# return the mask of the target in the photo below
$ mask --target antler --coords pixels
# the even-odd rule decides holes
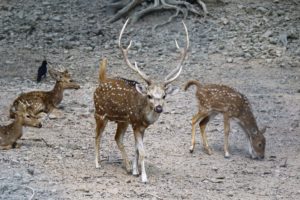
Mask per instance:
[[[187,28],[183,20],[182,22],[185,30],[186,36],[186,44],[185,48],[180,48],[178,44],[176,38],[175,41],[176,46],[181,52],[181,57],[179,65],[172,71],[167,75],[165,79],[164,84],[167,85],[174,81],[180,74],[182,70],[182,65],[187,53],[187,51],[189,47],[189,37]]]
[[[127,65],[128,66],[133,70],[137,72],[141,77],[142,78],[149,84],[151,83],[151,80],[149,76],[148,76],[138,68],[136,61],[134,67],[129,60],[128,57],[128,52],[131,46],[132,42],[132,40],[130,40],[130,42],[126,49],[123,48],[121,44],[121,41],[123,33],[129,21],[129,19],[127,19],[121,30],[119,37],[118,44],[119,48],[120,48],[123,55],[125,61]]]

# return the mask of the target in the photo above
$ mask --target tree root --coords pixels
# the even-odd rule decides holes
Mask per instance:
[[[126,15],[135,7],[140,4],[141,4],[142,1],[140,0],[131,0],[131,2],[127,4],[125,2],[125,7],[122,7],[113,18],[108,21],[110,22],[114,22],[118,20],[125,15]],[[121,0],[119,4],[118,3],[114,3],[114,6],[117,8],[120,4],[121,6],[123,2],[124,3],[124,0]],[[125,0],[127,2],[129,1]]]
[[[132,23],[137,22],[141,18],[153,12],[164,10],[174,10],[175,12],[167,21],[162,23],[155,26],[154,29],[158,27],[158,26],[162,26],[171,22],[175,18],[182,14],[184,19],[186,19],[189,13],[192,13],[199,16],[206,16],[208,13],[206,6],[204,2],[200,0],[196,0],[194,4],[190,3],[186,0],[153,0],[153,4],[148,7],[137,12],[132,15]],[[131,11],[137,7],[142,5],[143,0],[119,0],[119,1],[107,5],[109,7],[117,10],[117,12],[108,22],[114,22],[118,20],[123,17],[128,16]],[[197,7],[200,7],[203,11],[202,13]]]

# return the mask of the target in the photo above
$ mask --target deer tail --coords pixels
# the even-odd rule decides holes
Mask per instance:
[[[190,86],[195,85],[197,88],[198,90],[201,86],[202,88],[202,86],[199,81],[195,80],[191,80],[189,81],[185,84],[184,88],[185,92]]]
[[[102,82],[106,80],[106,70],[107,62],[107,58],[103,58],[99,65],[99,81]]]

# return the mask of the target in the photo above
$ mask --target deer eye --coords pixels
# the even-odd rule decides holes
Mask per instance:
[[[28,114],[27,113],[26,118],[30,118],[32,117]]]
[[[154,98],[150,95],[148,95],[146,96],[150,99]]]
[[[262,143],[260,143],[259,142],[258,147],[262,147]]]
[[[166,95],[165,95],[161,98],[165,99],[166,97]]]

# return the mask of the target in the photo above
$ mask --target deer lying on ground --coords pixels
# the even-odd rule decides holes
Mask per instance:
[[[117,145],[121,152],[127,172],[131,171],[130,163],[124,147],[123,140],[124,135],[130,123],[133,129],[135,141],[135,157],[133,161],[132,170],[132,175],[139,175],[138,163],[140,160],[141,168],[141,178],[143,183],[147,182],[147,178],[144,161],[145,153],[143,142],[144,132],[147,127],[155,122],[163,111],[163,105],[167,94],[168,95],[175,94],[179,89],[176,87],[170,85],[180,74],[182,70],[182,65],[186,55],[189,44],[188,30],[183,22],[186,35],[186,47],[181,50],[181,59],[179,65],[166,77],[164,81],[154,81],[138,68],[136,61],[134,66],[132,65],[128,58],[128,52],[131,46],[131,42],[125,50],[121,45],[121,38],[128,22],[127,20],[120,33],[118,44],[127,65],[130,68],[139,74],[142,79],[147,83],[146,87],[135,81],[119,78],[106,78],[106,60],[102,61],[100,68],[100,82],[98,87],[94,93],[95,115],[96,125],[95,150],[96,151],[95,158],[96,168],[100,168],[99,161],[99,148],[101,137],[108,120],[117,122],[117,128],[115,138]],[[180,48],[175,40],[178,49]]]
[[[36,116],[32,114],[33,113],[27,111],[25,104],[24,105],[21,101],[18,106],[18,109],[15,114],[14,120],[11,124],[4,126],[0,126],[0,149],[5,150],[11,149],[12,148],[19,147],[19,146],[16,141],[22,136],[22,126],[28,126],[41,128],[43,126],[42,125]]]
[[[253,158],[257,158],[262,159],[264,158],[266,140],[263,134],[265,132],[266,128],[259,130],[254,116],[252,112],[251,107],[248,100],[244,95],[229,87],[224,85],[218,85],[214,84],[202,85],[198,81],[192,80],[187,82],[184,89],[187,90],[190,86],[195,85],[197,89],[196,94],[197,100],[198,98],[199,109],[197,114],[193,116],[192,121],[192,145],[190,148],[190,152],[192,153],[194,149],[195,145],[195,135],[196,127],[197,123],[199,123],[203,144],[206,153],[210,155],[212,152],[208,145],[205,129],[209,121],[211,120],[219,113],[223,114],[224,120],[224,132],[225,133],[224,144],[225,158],[231,157],[228,150],[228,138],[230,130],[230,119],[235,119],[245,132],[247,137],[249,141],[249,152]]]
[[[33,114],[37,115],[41,113],[41,112],[50,113],[55,109],[57,108],[58,104],[62,101],[63,97],[63,94],[64,90],[69,89],[78,89],[81,87],[76,82],[75,83],[71,77],[71,76],[67,70],[62,71],[54,70],[56,69],[51,69],[50,68],[49,73],[52,78],[56,80],[56,83],[54,87],[51,91],[34,91],[26,93],[22,93],[18,98],[14,100],[13,104],[10,109],[10,117],[13,118],[20,102],[27,102],[26,107],[27,105],[27,110],[30,110]]]

